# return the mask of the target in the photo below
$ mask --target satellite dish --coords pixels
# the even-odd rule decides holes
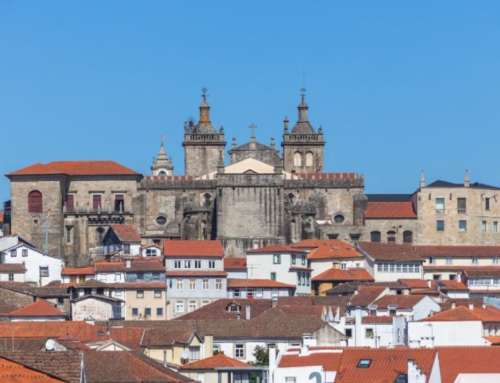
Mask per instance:
[[[56,341],[52,339],[47,339],[46,344],[45,342],[45,347],[46,351],[54,351],[56,347]]]

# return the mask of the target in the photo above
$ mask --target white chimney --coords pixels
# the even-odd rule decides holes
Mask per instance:
[[[131,260],[129,259],[127,259],[125,263],[126,263],[126,268],[129,269],[131,268]]]
[[[466,170],[464,176],[464,187],[470,187],[470,181],[469,170]]]
[[[473,303],[469,303],[468,308],[470,309],[468,310],[473,310],[474,308],[474,304]]]
[[[248,303],[245,307],[245,318],[246,320],[250,320],[251,318],[251,305],[249,304]]]
[[[456,304],[457,303],[453,302],[451,304],[451,309],[455,309],[456,308]]]

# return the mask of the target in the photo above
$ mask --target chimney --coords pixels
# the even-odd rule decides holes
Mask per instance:
[[[430,280],[427,281],[428,288],[432,288],[432,281]]]
[[[470,187],[470,178],[469,171],[468,168],[465,172],[464,177],[464,187]]]
[[[456,302],[452,302],[451,305],[451,309],[455,309],[456,307]]]
[[[426,186],[425,175],[424,171],[422,169],[419,180],[419,184],[420,188],[424,188]]]
[[[245,320],[250,320],[251,318],[251,305],[249,304],[248,303],[245,307]]]
[[[273,309],[275,307],[277,307],[278,302],[278,298],[277,296],[273,296],[271,302],[272,300],[272,305]]]
[[[127,259],[125,263],[126,268],[129,269],[131,268],[131,260],[129,259]]]
[[[269,345],[268,352],[269,368],[270,382],[272,382],[275,380],[273,379],[275,371],[277,367],[277,357],[278,359],[277,351],[275,345]]]
[[[474,304],[473,303],[469,303],[468,308],[470,309],[468,310],[473,310],[474,308]]]

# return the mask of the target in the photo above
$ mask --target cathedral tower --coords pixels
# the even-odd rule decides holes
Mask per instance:
[[[158,155],[154,158],[153,163],[151,167],[152,175],[157,176],[172,176],[174,168],[171,158],[167,154],[164,147],[164,143],[162,139]]]
[[[184,140],[183,145],[184,149],[185,169],[185,175],[196,177],[206,174],[217,171],[220,156],[220,152],[224,153],[225,143],[224,131],[222,127],[217,131],[212,125],[210,118],[210,106],[208,106],[206,89],[203,89],[202,98],[199,110],[199,120],[196,124],[192,121],[188,121],[185,125]]]
[[[284,168],[286,172],[308,173],[323,172],[324,156],[324,147],[325,143],[321,126],[316,132],[309,121],[308,114],[308,106],[305,100],[305,90],[301,89],[301,101],[298,107],[298,120],[292,130],[289,133],[288,120],[285,116],[284,124],[283,143],[282,141]]]

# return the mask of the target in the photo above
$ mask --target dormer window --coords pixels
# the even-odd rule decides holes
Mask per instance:
[[[241,310],[241,306],[235,303],[231,303],[226,307],[226,311],[229,312],[240,312]]]
[[[357,364],[357,368],[369,368],[371,364],[371,359],[360,359]]]

